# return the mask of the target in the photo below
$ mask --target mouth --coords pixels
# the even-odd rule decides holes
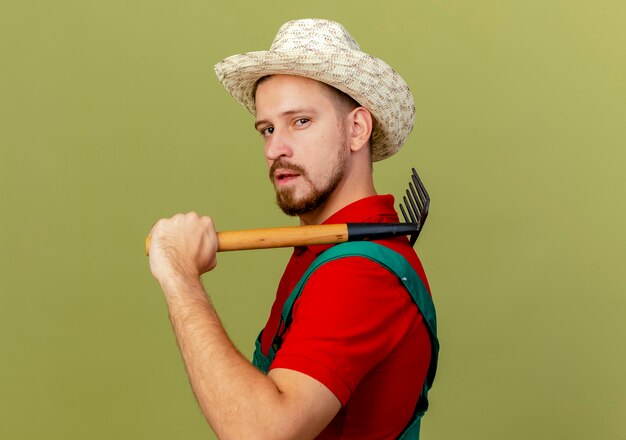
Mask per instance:
[[[285,185],[291,183],[297,179],[301,175],[295,171],[283,169],[278,169],[274,174],[274,183],[278,186]]]

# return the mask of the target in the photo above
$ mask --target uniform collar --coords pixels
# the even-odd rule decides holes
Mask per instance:
[[[382,222],[380,221],[394,222],[398,222],[398,215],[394,208],[394,197],[391,195],[374,195],[354,202],[344,207],[329,217],[323,224],[361,223]],[[298,256],[308,250],[318,255],[333,246],[332,244],[321,245],[301,246],[294,248],[294,255]]]

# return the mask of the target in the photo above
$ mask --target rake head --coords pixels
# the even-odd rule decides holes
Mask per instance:
[[[406,191],[406,196],[403,197],[404,204],[406,207],[406,211],[402,204],[398,205],[406,223],[413,223],[417,225],[416,232],[410,236],[410,245],[414,245],[421,231],[427,217],[430,202],[430,198],[414,167],[412,170],[411,182],[409,182],[409,187]]]

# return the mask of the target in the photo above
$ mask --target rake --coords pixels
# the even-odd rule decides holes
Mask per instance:
[[[414,245],[422,229],[428,214],[430,199],[428,194],[414,167],[405,197],[403,195],[404,207],[400,202],[399,207],[406,223],[351,223],[268,228],[217,232],[218,252],[241,250],[246,250],[315,245],[320,244],[334,244],[351,241],[371,240],[406,235],[410,235],[410,245]],[[146,239],[146,254],[149,254],[150,240],[149,235]]]

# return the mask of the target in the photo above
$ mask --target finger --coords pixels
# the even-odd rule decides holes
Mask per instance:
[[[147,256],[151,255],[150,254],[150,248],[152,240],[153,235],[154,236],[155,232],[160,225],[163,221],[165,219],[159,219],[159,220],[155,222],[152,226],[148,235],[146,236],[145,241],[145,251]]]
[[[152,236],[159,225],[163,220],[164,219],[159,219],[153,224],[149,232],[148,236]]]
[[[145,239],[145,248],[146,256],[149,256],[150,254],[150,253],[151,235],[148,235]]]

